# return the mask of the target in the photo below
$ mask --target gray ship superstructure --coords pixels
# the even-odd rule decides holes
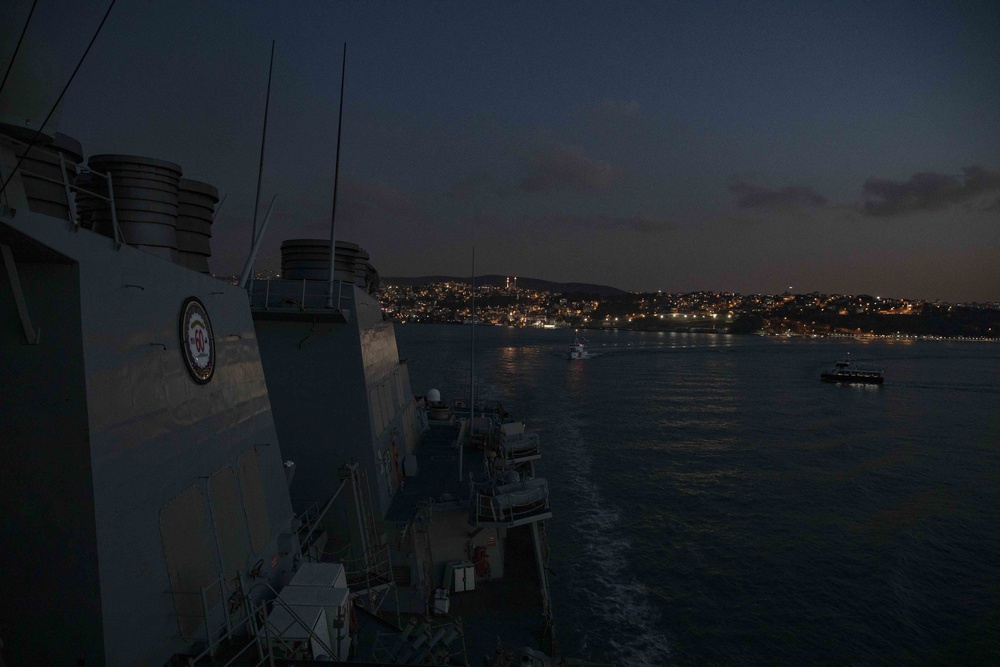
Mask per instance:
[[[298,465],[291,487],[292,500],[298,512],[327,502],[346,463],[355,463],[367,471],[378,471],[371,479],[373,509],[382,517],[400,483],[404,459],[411,454],[427,421],[421,419],[413,399],[406,363],[399,359],[392,323],[384,319],[379,303],[368,292],[377,282],[377,273],[367,262],[367,254],[354,243],[337,243],[338,268],[333,286],[327,281],[329,241],[295,240],[282,243],[282,280],[254,281],[251,297],[253,315],[279,433],[286,443],[285,455]]]
[[[0,240],[4,269],[0,276],[0,343],[4,397],[0,409],[3,448],[0,568],[7,573],[6,602],[0,612],[0,635],[12,664],[161,665],[203,636],[205,612],[229,603],[225,581],[251,571],[255,581],[278,585],[282,572],[292,569],[293,554],[279,544],[279,535],[290,533],[293,514],[254,328],[244,291],[177,263],[176,240],[171,247],[170,210],[175,209],[180,170],[156,160],[118,156],[103,158],[104,190],[76,197],[73,192],[79,154],[67,139],[48,136],[13,173],[30,137],[5,117],[0,139],[5,187],[0,204]],[[89,199],[84,227],[74,208]]]
[[[297,466],[289,488],[294,508],[313,525],[301,548],[306,558],[343,561],[355,590],[385,591],[392,583],[391,566],[384,537],[383,517],[405,478],[404,467],[415,471],[414,449],[427,426],[424,412],[413,399],[406,364],[400,360],[391,322],[384,320],[379,303],[368,293],[377,283],[377,273],[367,262],[367,253],[354,243],[337,243],[336,281],[329,282],[329,241],[302,239],[282,243],[282,280],[254,281],[251,291],[251,307],[277,428],[287,457]]]
[[[412,396],[406,364],[399,357],[393,329],[370,292],[379,279],[360,246],[337,243],[334,280],[329,280],[329,242],[287,241],[282,281],[253,281],[249,292],[209,276],[211,226],[218,194],[210,184],[184,178],[181,166],[160,159],[118,154],[97,154],[84,161],[81,145],[53,131],[37,132],[30,119],[44,117],[45,109],[0,96],[0,247],[3,269],[0,273],[0,434],[5,462],[0,473],[0,566],[7,575],[6,601],[0,613],[1,655],[13,664],[160,665],[225,656],[306,659],[371,659],[394,665],[465,655],[463,635],[495,638],[500,614],[514,615],[533,625],[548,613],[543,522],[550,517],[547,484],[534,476],[538,440],[508,420],[479,408],[474,419],[429,421],[425,402]],[[462,470],[454,463],[468,450]]]
[[[436,410],[411,395],[407,365],[399,359],[393,327],[369,292],[377,278],[364,250],[351,243],[337,243],[335,282],[329,283],[329,240],[297,239],[282,242],[282,279],[254,282],[251,304],[275,419],[284,452],[297,466],[290,490],[296,510],[316,525],[302,545],[304,559],[344,562],[353,592],[368,608],[390,613],[398,621],[406,615],[454,615],[451,601],[466,621],[478,618],[479,629],[502,627],[529,642],[550,618],[544,563],[547,552],[543,522],[551,517],[546,480],[535,477],[535,465],[541,457],[538,439],[496,405],[479,404],[472,421],[467,410]],[[391,632],[372,650],[390,665],[406,652]],[[487,643],[465,639],[473,654],[492,649],[497,632],[486,629]],[[504,616],[525,621],[504,626]],[[511,530],[518,548],[507,548]],[[524,608],[536,608],[537,614],[523,614]],[[459,447],[466,455],[459,467]],[[443,639],[453,630],[441,629]]]

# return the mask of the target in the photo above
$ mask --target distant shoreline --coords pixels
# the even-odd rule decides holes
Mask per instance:
[[[789,338],[818,339],[823,338],[865,340],[935,341],[990,342],[1000,342],[1000,336],[994,337],[957,336],[925,334],[864,334],[830,333],[795,334],[763,332],[733,332],[726,330],[691,330],[624,327],[595,327],[564,325],[559,325],[552,327],[502,325],[483,323],[476,324],[484,328],[501,328],[588,331],[615,331],[654,332],[693,335],[718,335],[753,336],[771,338]],[[465,322],[415,322],[396,319],[391,319],[394,324],[410,326],[429,325],[458,326],[469,326]]]

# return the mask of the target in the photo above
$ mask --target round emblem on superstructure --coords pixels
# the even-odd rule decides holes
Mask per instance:
[[[203,304],[197,298],[191,297],[185,301],[182,310],[180,324],[180,333],[182,353],[188,369],[194,380],[201,385],[210,381],[214,373],[215,361],[214,336],[210,320]]]

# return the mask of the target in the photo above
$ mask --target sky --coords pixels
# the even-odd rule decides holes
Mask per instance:
[[[59,130],[81,141],[85,152],[141,155],[178,163],[186,177],[213,183],[227,198],[213,229],[213,272],[238,274],[249,251],[272,39],[275,49],[259,214],[278,196],[257,266],[277,269],[282,239],[330,237],[343,46],[348,49],[335,234],[365,247],[382,276],[470,275],[475,247],[475,273],[525,276],[563,282],[591,282],[637,291],[826,292],[965,301],[1000,301],[1000,3],[994,2],[279,2],[119,1],[62,102]],[[23,46],[46,45],[69,78],[109,2],[38,0]],[[2,63],[6,64],[32,2],[14,0],[3,7]]]

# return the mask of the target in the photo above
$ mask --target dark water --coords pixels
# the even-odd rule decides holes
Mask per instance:
[[[563,358],[573,332],[477,327],[477,393],[498,400],[543,436],[542,473],[552,485],[551,560],[557,635],[563,653],[625,665],[704,664],[1000,664],[1000,344],[964,342],[845,341],[622,332],[589,332],[590,347],[601,356],[573,363]],[[470,326],[397,326],[398,345],[417,395],[437,387],[445,398],[468,393]],[[849,351],[855,360],[884,364],[888,379],[883,387],[836,386],[819,382],[819,372]]]

